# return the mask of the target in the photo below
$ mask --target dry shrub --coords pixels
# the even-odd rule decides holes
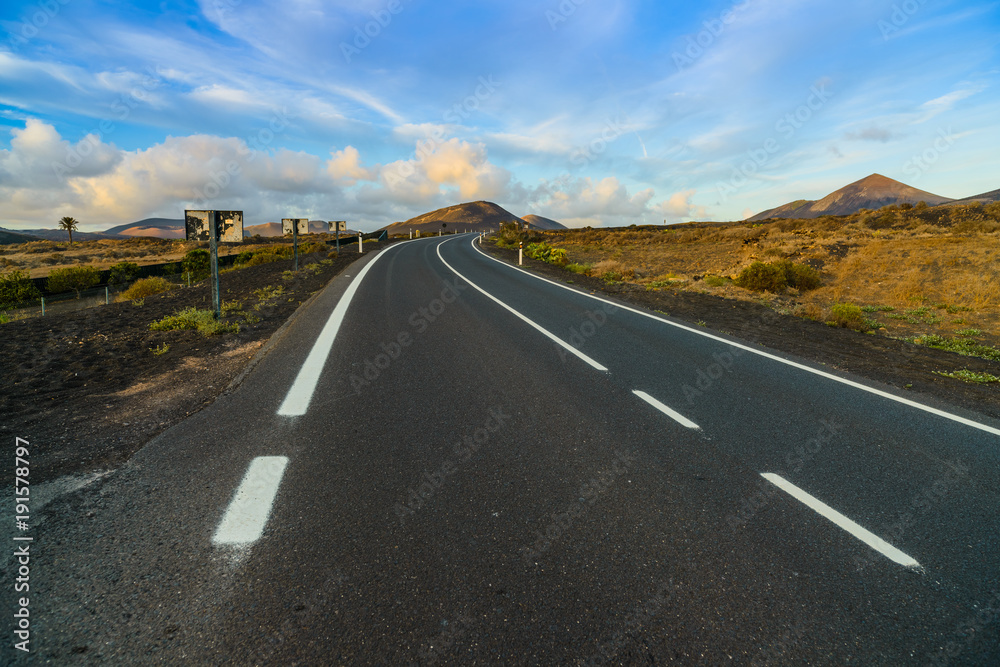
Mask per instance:
[[[832,306],[831,310],[830,321],[838,326],[852,329],[864,332],[872,328],[870,321],[866,319],[864,312],[861,308],[853,304],[845,303],[839,303]]]
[[[784,269],[774,264],[766,264],[762,262],[756,261],[741,271],[734,281],[736,285],[748,290],[761,292],[765,291],[776,293],[783,291],[787,285]]]
[[[326,251],[328,250],[328,246],[324,243],[318,242],[311,242],[300,246],[299,251],[300,254],[309,254]]]
[[[816,321],[822,321],[823,317],[823,310],[818,305],[811,303],[807,303],[797,307],[794,314],[799,317]]]
[[[126,301],[138,299],[157,294],[174,289],[175,286],[164,278],[156,276],[136,281],[132,286],[122,292],[116,300],[119,301]]]

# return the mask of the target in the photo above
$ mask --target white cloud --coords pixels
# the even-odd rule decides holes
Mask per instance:
[[[369,181],[374,179],[374,171],[362,166],[358,150],[352,146],[347,146],[344,150],[331,152],[331,158],[327,163],[327,172],[334,180],[343,182],[348,185],[353,185],[357,180]]]
[[[921,112],[919,118],[913,122],[918,124],[925,122],[941,114],[951,110],[957,103],[965,99],[983,91],[985,86],[980,85],[962,88],[926,102],[920,106]]]
[[[653,189],[647,188],[630,195],[626,186],[613,177],[607,177],[596,181],[590,178],[564,178],[551,182],[543,182],[541,186],[527,192],[532,212],[560,221],[569,226],[615,226],[653,222],[649,205],[654,195]]]
[[[0,150],[0,184],[7,187],[15,186],[31,188],[56,187],[70,177],[88,177],[107,173],[122,159],[115,145],[103,143],[97,136],[89,134],[75,144],[61,138],[53,126],[36,119],[28,118],[24,129],[13,128],[10,150]]]
[[[675,193],[666,200],[660,202],[652,208],[669,222],[680,222],[686,219],[698,219],[703,220],[708,217],[706,210],[703,206],[697,206],[691,203],[692,197],[696,194],[696,190],[692,189]]]
[[[381,173],[382,184],[391,195],[409,203],[415,203],[423,199],[436,199],[437,195],[454,192],[464,200],[493,199],[500,198],[506,191],[512,179],[510,172],[489,162],[483,144],[473,144],[453,138],[440,144],[432,141],[417,142],[417,158],[397,161],[385,166]]]

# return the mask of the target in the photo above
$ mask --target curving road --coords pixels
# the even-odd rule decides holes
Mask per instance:
[[[102,485],[65,498],[38,532],[34,618],[35,660],[63,664],[528,664],[1000,664],[1000,423],[950,406],[898,397],[890,389],[531,275],[482,253],[471,234],[399,243],[352,266],[302,311],[236,391],[156,439]]]

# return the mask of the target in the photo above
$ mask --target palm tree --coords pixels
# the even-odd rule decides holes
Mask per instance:
[[[64,229],[68,232],[70,245],[72,245],[72,232],[77,229],[79,223],[76,219],[68,216],[65,216],[59,222],[59,228]]]

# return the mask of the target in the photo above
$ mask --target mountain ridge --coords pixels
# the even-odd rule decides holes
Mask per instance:
[[[393,223],[382,228],[390,234],[408,234],[411,230],[429,233],[435,233],[443,230],[447,232],[456,230],[480,232],[497,230],[501,223],[514,222],[526,224],[524,220],[492,202],[480,200],[446,207],[416,216],[406,221]]]
[[[839,189],[818,200],[798,200],[761,212],[746,219],[748,221],[758,221],[774,218],[816,218],[826,215],[849,215],[863,209],[878,209],[888,205],[905,203],[914,204],[924,200],[931,207],[956,201],[955,200],[918,189],[877,173],[875,173]]]
[[[533,228],[545,230],[551,230],[568,229],[566,226],[559,222],[546,217],[530,214],[521,217],[526,222]]]

